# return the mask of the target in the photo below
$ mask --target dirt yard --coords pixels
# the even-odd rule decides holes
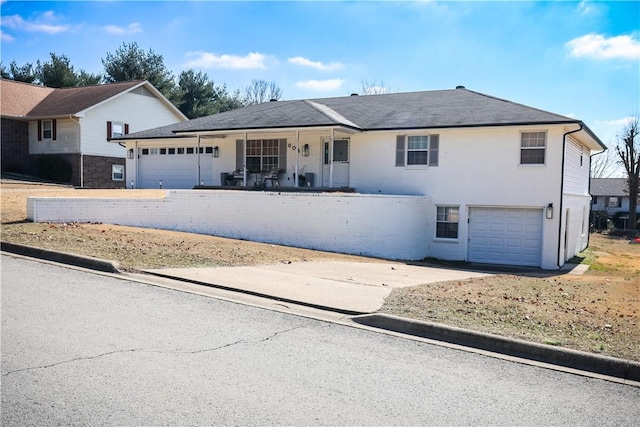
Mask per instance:
[[[590,264],[590,270],[583,275],[561,275],[552,272],[526,276],[505,274],[479,279],[432,284],[395,290],[382,308],[383,312],[570,348],[640,361],[640,245],[633,245],[625,240],[595,234],[590,237],[590,248],[582,254],[584,263]],[[37,224],[26,222],[26,196],[60,197],[163,197],[163,190],[81,190],[65,187],[3,181],[0,185],[1,199],[2,240],[118,261],[126,269],[192,266],[230,266],[333,259],[360,261],[377,261],[366,258],[194,234],[100,224]]]

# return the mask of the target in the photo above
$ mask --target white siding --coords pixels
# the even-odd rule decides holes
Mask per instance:
[[[56,125],[57,135],[54,141],[48,140],[38,141],[38,121],[31,121],[28,123],[29,143],[29,154],[49,154],[72,153],[79,153],[79,127],[77,122],[72,119],[56,119]]]
[[[129,123],[129,134],[182,121],[182,119],[176,115],[164,104],[158,98],[134,93],[126,93],[88,111],[81,121],[82,153],[88,155],[120,157],[125,158],[125,149],[116,143],[107,141],[107,121]]]
[[[588,195],[589,175],[590,175],[589,166],[590,152],[572,137],[568,136],[567,138],[565,154],[565,175],[563,192],[567,194]]]

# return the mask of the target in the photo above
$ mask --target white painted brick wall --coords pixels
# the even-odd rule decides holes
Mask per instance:
[[[27,198],[27,218],[36,222],[96,222],[190,232],[336,252],[371,256],[390,259],[417,260],[427,256],[427,240],[433,233],[426,218],[431,210],[431,200],[424,196],[400,196],[333,193],[272,193],[268,192],[175,190],[167,192],[165,199]]]

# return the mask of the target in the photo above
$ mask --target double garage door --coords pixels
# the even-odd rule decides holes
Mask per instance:
[[[470,208],[469,215],[468,261],[473,262],[495,264],[534,266],[541,266],[542,240],[542,228],[543,212],[539,209],[478,208]]]

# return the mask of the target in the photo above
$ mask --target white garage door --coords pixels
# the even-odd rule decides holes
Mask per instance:
[[[162,187],[168,189],[189,189],[198,184],[198,155],[195,149],[187,149],[167,148],[156,148],[154,149],[141,149],[138,164],[138,188],[159,188],[159,183],[162,179]],[[217,185],[219,180],[213,183],[211,154],[207,155],[201,155],[200,164],[200,170],[201,179],[205,185]]]
[[[542,221],[543,215],[542,210],[532,209],[482,208],[470,208],[468,259],[471,262],[531,266],[541,266],[542,239]]]

